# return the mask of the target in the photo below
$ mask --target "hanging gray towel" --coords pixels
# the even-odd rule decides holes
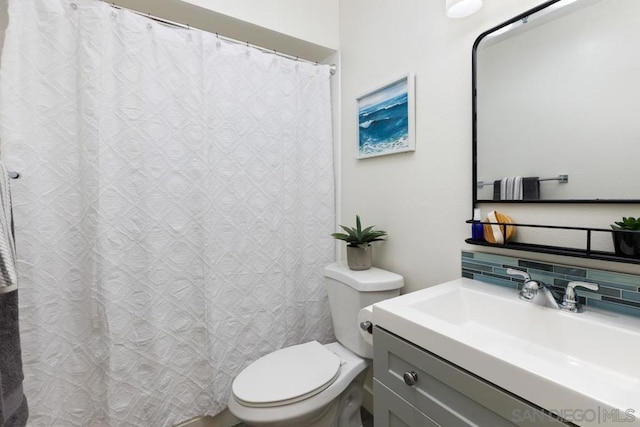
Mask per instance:
[[[501,198],[501,180],[495,180],[493,184],[493,200],[500,200]]]
[[[523,200],[540,200],[540,184],[539,177],[524,177],[522,181],[523,191]]]
[[[13,231],[13,222],[11,208],[11,199],[8,181],[8,175],[4,166],[0,161],[0,427],[25,427],[28,416],[28,405],[22,389],[23,374],[19,328],[17,283],[15,245]]]
[[[519,180],[520,177],[509,177],[494,181],[493,186],[493,200],[540,200],[540,184],[539,177],[523,177]],[[505,192],[501,191],[505,188]]]
[[[493,200],[523,200],[523,178],[519,176],[515,176],[513,177],[507,177],[494,181],[493,190]]]

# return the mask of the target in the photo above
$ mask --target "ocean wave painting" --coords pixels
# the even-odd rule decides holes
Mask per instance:
[[[406,76],[358,99],[358,157],[362,158],[415,150],[411,129],[413,124],[410,98],[412,89],[410,76]]]

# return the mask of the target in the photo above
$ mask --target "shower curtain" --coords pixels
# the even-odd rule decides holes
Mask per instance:
[[[310,340],[329,342],[333,335],[321,268],[333,260],[334,190],[328,67],[301,63],[221,40],[209,33],[171,27],[94,0],[12,0],[0,75],[0,154],[7,167],[23,174],[13,185],[25,389],[30,405],[30,426],[169,426],[200,415],[214,415],[225,408],[233,377],[253,360],[278,348]]]

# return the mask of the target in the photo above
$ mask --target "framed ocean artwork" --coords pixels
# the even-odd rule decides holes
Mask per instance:
[[[415,151],[415,118],[414,95],[414,74],[408,74],[379,88],[369,92],[357,98],[358,136],[356,157],[359,159],[411,151]]]

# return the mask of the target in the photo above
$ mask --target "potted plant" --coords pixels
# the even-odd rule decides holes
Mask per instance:
[[[616,255],[625,257],[640,258],[640,217],[636,218],[632,217],[623,217],[621,221],[617,221],[611,225],[614,248]]]
[[[380,230],[374,230],[374,226],[370,226],[362,229],[360,217],[356,215],[356,228],[339,225],[347,233],[333,233],[332,236],[337,239],[347,242],[347,261],[348,267],[352,270],[366,270],[371,268],[372,260],[372,253],[370,243],[383,240],[387,233]]]

